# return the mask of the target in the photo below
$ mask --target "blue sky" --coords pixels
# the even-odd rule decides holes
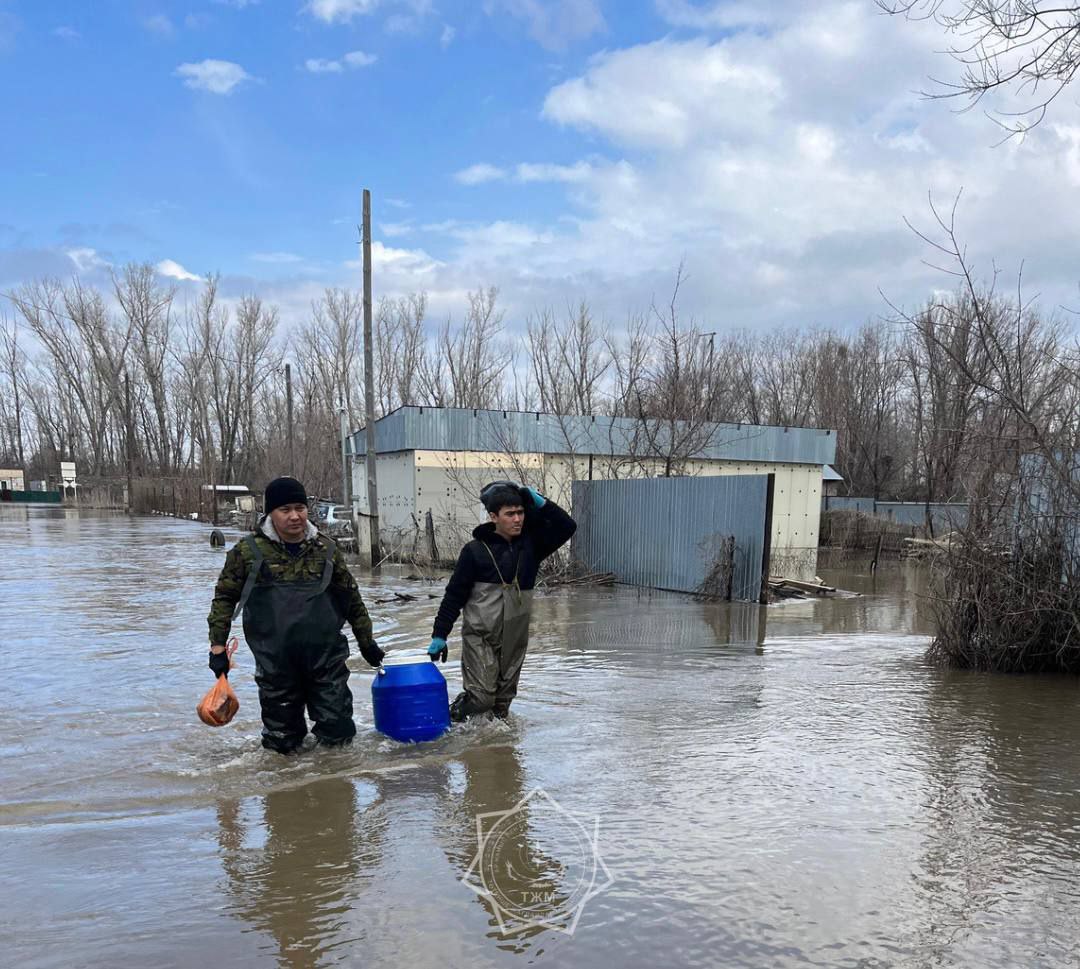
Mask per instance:
[[[872,0],[821,3],[665,0],[187,0],[0,0],[0,121],[6,134],[0,164],[0,288],[46,273],[106,280],[110,265],[149,260],[182,286],[211,271],[222,272],[228,292],[259,291],[296,319],[322,286],[354,282],[360,189],[369,186],[374,196],[377,296],[426,289],[437,314],[459,311],[468,288],[498,284],[513,324],[540,307],[586,298],[615,320],[667,292],[680,261],[687,265],[686,309],[717,326],[808,324],[848,326],[885,310],[879,289],[901,302],[915,302],[946,282],[921,263],[927,254],[902,221],[927,221],[926,193],[947,201],[962,187],[961,220],[983,271],[1027,261],[1028,277],[1050,304],[1077,303],[1073,209],[1080,177],[1080,116],[1073,97],[1025,143],[994,147],[998,134],[979,112],[960,115],[918,96],[928,73],[948,73],[932,28],[880,17]]]

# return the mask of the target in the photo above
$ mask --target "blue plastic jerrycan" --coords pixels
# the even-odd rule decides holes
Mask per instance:
[[[372,682],[372,702],[375,728],[395,740],[403,742],[419,742],[432,740],[443,734],[450,726],[447,682],[435,664],[426,658],[422,661],[381,666]]]

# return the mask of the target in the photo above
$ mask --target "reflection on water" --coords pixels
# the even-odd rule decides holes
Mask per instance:
[[[462,784],[449,794],[446,806],[447,823],[441,826],[446,853],[464,883],[472,888],[489,917],[489,937],[501,939],[501,947],[524,953],[529,947],[529,940],[543,934],[545,927],[570,928],[583,892],[587,892],[592,880],[590,847],[578,840],[579,824],[566,818],[543,791],[526,791],[524,768],[515,745],[508,743],[464,751],[454,764],[461,767]]]
[[[0,507],[0,637],[10,715],[0,736],[0,952],[19,967],[150,965],[334,966],[761,966],[1073,966],[1080,925],[1080,794],[1080,687],[1075,679],[949,673],[926,665],[925,566],[888,564],[875,574],[858,565],[821,576],[859,597],[736,607],[623,588],[563,590],[538,597],[530,652],[511,723],[472,723],[431,744],[402,747],[370,729],[370,671],[358,657],[351,665],[361,733],[351,748],[283,758],[261,749],[251,656],[242,648],[234,681],[242,708],[231,726],[213,731],[196,721],[193,705],[207,687],[205,614],[224,552],[209,548],[206,527],[188,522]],[[579,844],[544,801],[528,799],[539,788],[575,818],[600,818],[599,847],[615,881],[588,902],[572,936],[542,926],[504,934],[496,901],[461,884],[476,881],[478,848],[503,899],[542,921],[573,904],[582,878]],[[358,575],[369,602],[393,591],[420,593],[416,601],[372,606],[377,638],[390,651],[423,653],[439,591],[389,572],[379,579]],[[460,674],[452,660],[444,669],[454,691]]]
[[[217,805],[218,832],[230,911],[272,936],[283,966],[298,969],[320,966],[331,944],[341,944],[341,929],[349,923],[352,907],[362,894],[378,862],[385,822],[373,823],[359,810],[357,789],[352,780],[329,778],[271,792],[253,802],[222,800]]]

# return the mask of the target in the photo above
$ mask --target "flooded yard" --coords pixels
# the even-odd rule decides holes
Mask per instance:
[[[627,588],[562,590],[538,595],[521,691],[508,723],[474,722],[430,744],[403,747],[371,729],[370,670],[356,653],[351,663],[359,733],[352,747],[285,758],[261,749],[252,656],[242,645],[233,677],[242,707],[233,725],[214,731],[197,721],[193,706],[213,681],[206,667],[206,612],[225,552],[209,548],[207,527],[178,520],[0,507],[0,629],[9,710],[0,739],[0,953],[18,967],[136,966],[641,966],[1060,967],[1077,965],[1080,910],[1080,687],[1073,678],[997,677],[935,670],[922,659],[930,631],[917,604],[925,578],[916,566],[889,565],[878,576],[825,570],[824,580],[864,594],[856,598],[733,607]],[[397,569],[376,579],[355,568],[381,646],[398,656],[425,648],[442,585],[407,581]],[[482,815],[513,817],[504,844],[487,837]],[[456,631],[445,670],[453,696],[460,681]],[[395,590],[420,596],[414,602],[372,604]]]

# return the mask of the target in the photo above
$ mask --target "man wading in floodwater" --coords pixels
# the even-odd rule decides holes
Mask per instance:
[[[256,661],[256,675],[263,720],[262,746],[285,754],[297,750],[308,731],[304,709],[314,722],[313,731],[318,742],[332,746],[349,742],[356,732],[347,664],[349,645],[341,630],[347,620],[352,628],[364,660],[378,668],[384,655],[373,639],[371,623],[356,583],[336,545],[309,522],[305,487],[292,477],[279,477],[266,486],[264,515],[254,532],[230,549],[217,584],[208,619],[211,644],[209,666],[216,676],[226,675],[230,664],[224,650],[233,619],[242,611],[244,635]]]
[[[448,658],[447,639],[458,616],[462,614],[462,647],[461,666],[464,691],[451,703],[450,716],[456,722],[489,711],[496,717],[505,718],[514,699],[527,646],[533,591],[540,563],[572,537],[577,525],[564,510],[532,489],[501,481],[488,484],[479,495],[490,520],[473,530],[474,538],[462,550],[435,619],[433,637],[428,652],[432,660]]]

